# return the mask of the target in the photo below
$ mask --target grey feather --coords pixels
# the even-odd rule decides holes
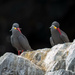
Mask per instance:
[[[62,44],[63,43],[69,42],[69,39],[67,35],[64,31],[61,30],[59,27],[59,23],[57,21],[54,21],[52,24],[50,28],[51,31],[50,43],[51,43],[51,46],[57,45],[56,44]],[[59,28],[60,32],[56,29]],[[60,33],[60,32],[62,32]],[[56,28],[55,28],[56,27]]]
[[[54,46],[54,42],[51,36],[50,39],[51,46]]]
[[[26,50],[31,50],[31,48],[27,39],[24,35],[22,35],[18,37],[18,40],[21,47]]]
[[[29,44],[28,40],[27,39],[21,32],[16,29],[17,28],[19,27],[19,24],[16,25],[16,24],[17,23],[13,24],[11,31],[12,31],[11,39],[11,43],[13,47],[14,47],[18,50],[33,50]]]
[[[61,33],[60,38],[62,39],[64,43],[67,42],[69,42],[69,39],[66,33],[61,30],[60,29]]]

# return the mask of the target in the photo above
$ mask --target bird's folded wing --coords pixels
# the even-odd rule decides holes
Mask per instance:
[[[50,38],[50,42],[51,46],[54,46],[54,42],[51,36]]]
[[[26,50],[31,49],[31,48],[26,37],[24,36],[19,36],[18,39],[19,42],[23,49],[24,48]]]
[[[11,43],[13,47],[15,47],[13,37],[12,35],[11,37],[10,40],[11,38]]]
[[[69,42],[69,39],[66,33],[61,30],[61,33],[60,38],[61,38],[63,42]]]

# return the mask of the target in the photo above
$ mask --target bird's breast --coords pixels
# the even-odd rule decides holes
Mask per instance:
[[[12,42],[13,46],[18,50],[22,50],[22,48],[19,42],[18,37],[13,36],[12,39],[13,39]]]
[[[60,36],[61,36],[59,32],[57,31],[53,31],[52,33],[52,37],[55,44],[59,43],[63,43],[63,42]]]

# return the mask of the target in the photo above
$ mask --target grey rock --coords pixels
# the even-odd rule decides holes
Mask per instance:
[[[55,63],[50,71],[52,72],[60,69],[65,69],[66,67],[65,60],[61,60],[59,61],[58,61]]]
[[[44,75],[75,75],[75,73],[70,71],[65,71],[64,69],[60,69],[60,70],[52,72],[48,72]]]
[[[27,59],[24,58],[20,56],[18,56],[12,53],[5,53],[0,59],[0,75],[44,75],[44,71],[43,71],[38,67]]]
[[[28,51],[24,52],[19,56],[16,55],[12,53],[6,53],[2,56],[0,58],[0,75],[75,75],[75,41],[73,41],[73,42],[61,44],[56,45],[51,48],[48,48],[38,49],[34,51]]]
[[[69,54],[66,59],[66,70],[71,70],[75,72],[75,40],[70,46],[68,49],[69,50]]]
[[[53,71],[61,69],[65,69],[67,67],[65,66],[66,64],[65,60],[68,55],[67,52],[68,52],[67,48],[72,44],[68,43],[63,43],[65,44],[60,44],[56,45],[51,48],[51,51],[48,52],[45,58],[44,63],[46,68],[48,72],[51,71]]]

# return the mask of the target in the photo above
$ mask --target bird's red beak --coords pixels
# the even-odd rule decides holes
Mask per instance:
[[[20,28],[17,28],[18,31],[21,32]]]

